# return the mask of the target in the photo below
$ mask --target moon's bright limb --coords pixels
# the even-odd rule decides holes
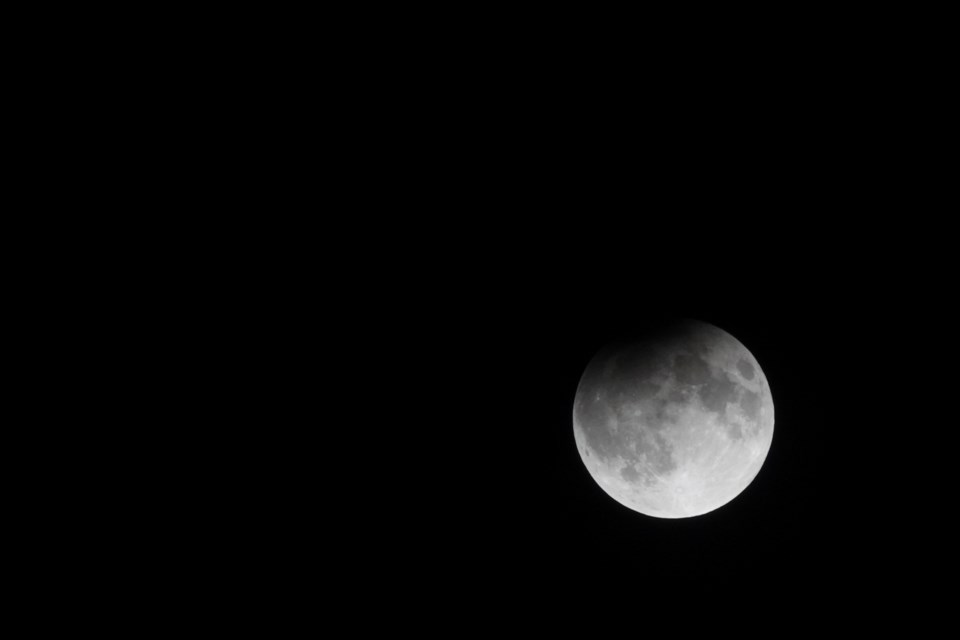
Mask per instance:
[[[685,321],[646,339],[604,349],[592,359],[580,380],[573,411],[574,434],[583,463],[600,487],[617,501],[635,511],[660,518],[682,518],[704,514],[723,506],[742,492],[758,474],[771,445],[774,427],[774,408],[769,386],[758,362],[740,342],[721,329],[702,322]]]

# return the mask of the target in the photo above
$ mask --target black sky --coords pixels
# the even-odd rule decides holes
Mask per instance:
[[[231,619],[243,624],[262,596],[316,616],[326,631],[339,613],[353,632],[369,621],[393,635],[439,626],[443,637],[541,637],[571,632],[694,635],[790,634],[812,619],[817,636],[841,631],[874,636],[892,617],[911,622],[909,637],[924,637],[930,611],[946,611],[954,571],[955,427],[957,421],[955,112],[946,38],[929,37],[929,15],[914,29],[919,47],[859,11],[842,25],[829,13],[812,17],[833,34],[802,27],[786,42],[782,30],[797,17],[753,16],[739,34],[699,18],[716,43],[689,32],[691,15],[672,26],[604,14],[590,27],[576,9],[568,27],[549,21],[560,9],[539,10],[523,23],[513,14],[456,18],[431,9],[412,17],[417,29],[367,7],[354,23],[283,18],[276,48],[254,30],[233,30],[254,55],[214,43],[211,65],[184,50],[184,71],[164,71],[170,90],[132,54],[129,71],[93,64],[116,99],[84,70],[71,90],[59,86],[41,125],[14,123],[30,138],[48,128],[33,150],[71,178],[40,171],[36,193],[64,196],[67,223],[38,215],[41,246],[54,236],[82,256],[51,268],[53,285],[25,286],[57,306],[37,343],[69,342],[66,359],[34,357],[37,368],[64,379],[77,401],[29,380],[46,405],[64,406],[69,414],[35,430],[42,437],[62,426],[64,457],[84,468],[55,483],[78,494],[81,516],[56,525],[44,557],[85,527],[113,552],[132,540],[133,552],[117,556],[132,579],[106,579],[139,600],[138,581],[155,581],[138,559],[157,563],[174,578],[156,601],[162,609],[226,598]],[[572,435],[572,408],[579,378],[596,351],[613,339],[678,316],[712,323],[738,338],[757,358],[771,387],[776,419],[772,448],[756,480],[730,504],[696,519],[662,520],[632,512],[605,495],[582,465]],[[98,551],[78,541],[75,552],[103,579]],[[106,204],[120,212],[120,222],[75,213]],[[76,589],[120,610],[80,574]],[[90,491],[78,482],[92,470],[104,487]],[[36,570],[38,579],[60,589],[59,576]],[[88,500],[102,500],[107,518],[87,510]],[[153,502],[131,478],[146,474]],[[849,35],[866,33],[880,42],[860,44]],[[104,343],[116,344],[117,359],[103,357]],[[148,88],[130,93],[134,76]]]

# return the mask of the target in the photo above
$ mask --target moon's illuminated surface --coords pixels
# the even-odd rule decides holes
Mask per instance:
[[[604,349],[593,358],[581,378],[574,405],[574,433],[582,461],[601,488],[618,502],[640,513],[661,518],[681,518],[704,514],[719,508],[739,495],[757,475],[771,446],[774,427],[774,407],[769,387],[759,364],[743,344],[719,328],[698,321],[683,321],[641,340]]]

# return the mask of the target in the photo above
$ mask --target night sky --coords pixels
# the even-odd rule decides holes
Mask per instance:
[[[216,626],[268,612],[271,638],[300,611],[329,636],[474,638],[638,637],[935,637],[924,625],[955,608],[958,398],[956,165],[955,38],[931,33],[956,22],[927,15],[907,25],[900,14],[859,7],[844,23],[831,11],[734,11],[738,30],[689,9],[669,22],[589,11],[581,6],[499,11],[472,5],[464,13],[398,4],[390,10],[363,6],[350,19],[220,11],[205,26],[190,15],[107,28],[145,42],[149,55],[74,27],[83,43],[20,48],[26,61],[51,48],[39,74],[18,60],[32,80],[11,94],[27,116],[9,120],[25,142],[11,164],[29,180],[13,180],[35,234],[8,233],[12,285],[30,293],[8,301],[10,314],[38,327],[37,337],[7,333],[36,371],[9,370],[26,388],[37,465],[12,439],[5,452],[29,471],[11,474],[11,496],[29,495],[32,513],[7,515],[14,532],[46,529],[38,551],[9,547],[43,589],[13,587],[44,609],[35,620],[78,621],[44,593],[59,590],[102,619],[127,610],[114,591],[157,608],[136,621],[152,625],[177,610],[206,611]],[[755,480],[726,506],[694,518],[658,520],[623,507],[598,487],[578,455],[571,418],[579,379],[595,354],[610,341],[680,317],[710,323],[736,337],[762,366],[776,410],[772,446]],[[56,485],[38,500],[20,487],[34,483]],[[57,566],[60,554],[85,563],[81,571]],[[55,514],[52,527],[34,523],[32,511]],[[152,22],[163,25],[160,39],[139,37]],[[102,555],[115,559],[119,574],[103,570]]]

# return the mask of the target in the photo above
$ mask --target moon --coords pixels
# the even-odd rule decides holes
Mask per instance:
[[[575,399],[573,415],[574,435],[582,461],[597,484],[613,499],[636,512],[660,518],[684,518],[706,514],[732,501],[751,483],[761,469],[771,446],[774,428],[774,407],[771,392],[759,363],[742,343],[724,330],[703,322],[683,319],[632,341],[606,346],[589,363],[580,380]]]

